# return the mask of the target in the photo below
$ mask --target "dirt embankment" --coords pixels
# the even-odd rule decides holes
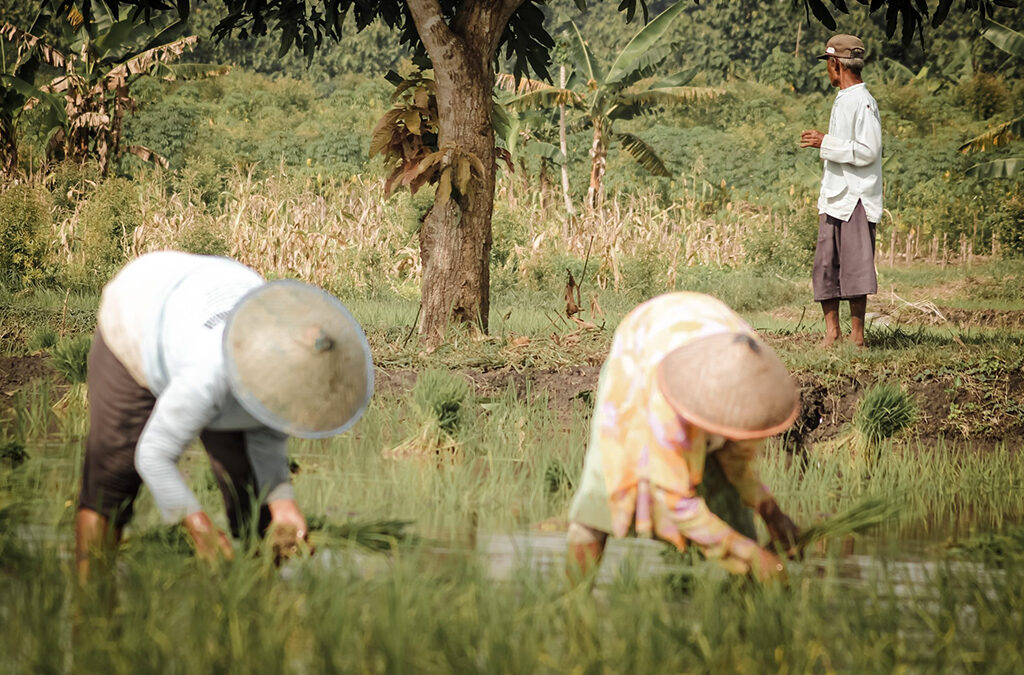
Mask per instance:
[[[921,380],[903,383],[918,407],[918,420],[909,436],[927,444],[941,437],[948,441],[969,444],[973,449],[986,450],[1003,443],[1012,449],[1024,446],[1024,374],[1009,373],[983,387],[971,385],[963,378],[958,385],[955,378],[939,373]],[[480,396],[494,396],[502,393],[512,386],[520,397],[546,395],[550,406],[566,422],[581,404],[592,405],[600,369],[598,365],[556,370],[534,370],[519,372],[509,369],[485,371],[461,371],[475,386]],[[861,381],[851,378],[837,382],[827,382],[813,373],[800,373],[796,375],[801,388],[802,412],[791,443],[812,444],[838,436],[852,421],[865,391],[875,382],[868,380]],[[379,390],[395,393],[411,390],[417,374],[412,369],[378,372]]]
[[[970,370],[950,371],[931,373],[904,384],[918,406],[919,418],[910,435],[928,444],[943,436],[946,440],[966,443],[982,451],[1003,443],[1012,448],[1024,448],[1024,373],[1012,371],[992,373],[986,378],[981,373],[972,379]],[[582,406],[592,405],[601,366],[586,365],[571,368],[518,370],[511,368],[484,370],[469,369],[460,371],[473,384],[478,396],[500,396],[512,387],[520,398],[546,396],[549,406],[566,424]],[[836,437],[852,421],[864,393],[874,382],[866,378],[860,380],[853,378],[825,380],[815,373],[798,373],[796,377],[801,387],[802,413],[790,442],[810,444]],[[59,378],[45,353],[21,356],[0,356],[0,409],[8,408],[16,391],[31,381],[42,377]],[[378,370],[377,390],[396,394],[411,391],[416,379],[416,371],[409,369]]]

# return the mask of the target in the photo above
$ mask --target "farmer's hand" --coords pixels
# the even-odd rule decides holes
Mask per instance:
[[[282,499],[268,503],[271,519],[269,538],[273,548],[275,562],[278,563],[297,554],[302,550],[306,550],[311,555],[314,551],[314,547],[309,543],[307,523],[296,502],[290,499]]]
[[[824,135],[816,130],[805,130],[801,133],[800,142],[800,147],[803,148],[809,147],[820,148]]]
[[[212,562],[222,559],[232,560],[234,552],[227,535],[216,527],[205,512],[200,511],[189,515],[183,519],[183,524],[191,537],[197,556],[201,559]]]
[[[760,582],[765,582],[786,581],[786,576],[785,567],[780,558],[773,553],[763,548],[759,548],[751,563],[751,567],[750,574]]]
[[[781,511],[777,502],[772,498],[758,506],[758,511],[764,521],[771,538],[771,544],[775,545],[786,552],[787,556],[792,559],[798,557],[800,553],[797,543],[800,533],[799,529],[789,517]]]

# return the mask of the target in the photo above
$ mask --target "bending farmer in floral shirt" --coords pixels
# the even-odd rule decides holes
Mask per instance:
[[[710,296],[694,293],[671,293],[652,299],[633,310],[617,329],[608,359],[602,370],[581,486],[570,508],[569,562],[585,571],[601,557],[608,534],[659,538],[685,550],[688,541],[697,544],[707,558],[716,560],[733,573],[751,573],[764,580],[785,571],[777,555],[758,546],[750,510],[740,507],[739,501],[761,514],[773,539],[790,548],[799,532],[761,482],[753,463],[765,439],[790,427],[799,410],[798,391],[781,361],[730,308]],[[702,482],[708,484],[706,499],[697,493]]]

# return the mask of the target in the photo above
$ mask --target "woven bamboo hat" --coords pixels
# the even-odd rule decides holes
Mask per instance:
[[[751,335],[735,332],[725,332],[696,340],[670,352],[657,366],[657,376],[659,387],[675,411],[687,420],[707,431],[735,440],[743,440],[767,437],[784,431],[793,423],[799,411],[799,392],[785,366],[771,348]]]
[[[373,390],[373,366],[369,346],[360,325],[338,299],[323,290],[297,281],[272,281],[255,289],[242,298],[228,319],[224,333],[223,344],[228,377],[233,394],[247,411],[263,424],[287,434],[304,438],[323,438],[341,433],[356,422],[368,406]]]

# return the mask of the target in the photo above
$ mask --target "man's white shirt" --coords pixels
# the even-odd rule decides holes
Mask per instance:
[[[881,219],[883,206],[882,197],[882,139],[880,118],[877,103],[868,91],[865,84],[861,83],[841,90],[837,93],[831,112],[828,132],[822,139],[820,156],[824,161],[824,169],[818,203],[818,211],[843,221],[849,220],[858,201],[862,201],[868,222],[877,223]]]

